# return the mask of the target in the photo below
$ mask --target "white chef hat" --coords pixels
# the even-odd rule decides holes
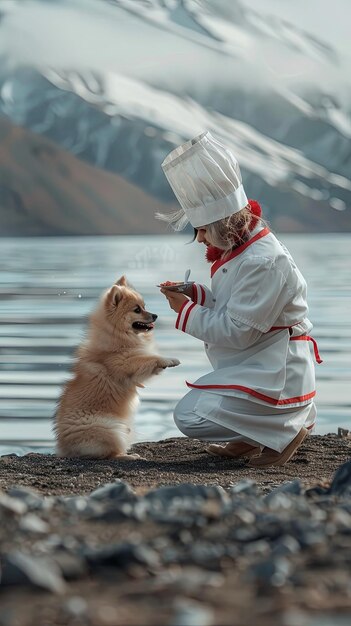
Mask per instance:
[[[232,152],[217,140],[208,132],[204,132],[176,148],[166,157],[162,164],[163,170],[185,214],[180,221],[182,229],[189,221],[195,228],[209,224],[238,212],[249,203],[242,184],[242,179],[238,162]]]

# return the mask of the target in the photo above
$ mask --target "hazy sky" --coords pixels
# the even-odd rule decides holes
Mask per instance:
[[[323,39],[339,51],[351,58],[350,32],[351,14],[351,4],[350,0],[240,0],[244,5],[260,12],[264,10],[271,14],[286,19],[300,28]]]
[[[1,0],[0,8],[9,12],[0,25],[0,52],[10,52],[11,56],[21,61],[37,63],[61,63],[69,66],[75,61],[87,67],[106,65],[106,69],[117,70],[131,75],[163,65],[169,60],[183,62],[185,69],[190,51],[184,38],[184,49],[173,51],[172,37],[165,20],[164,29],[154,25],[146,19],[141,20],[122,9],[101,0],[25,0]],[[247,0],[241,0],[242,4],[254,9],[263,15],[268,14],[286,19],[300,28],[322,39],[351,61],[350,30],[351,4],[348,0]],[[217,4],[235,8],[233,0],[208,0],[208,6]],[[245,47],[245,39],[241,38],[237,45]],[[175,31],[178,27],[173,23],[169,27]],[[230,44],[235,47],[235,36]],[[191,33],[192,37],[196,38],[196,33]],[[147,10],[143,17],[149,16]],[[140,37],[135,37],[139,30]],[[162,11],[159,18],[162,22]]]

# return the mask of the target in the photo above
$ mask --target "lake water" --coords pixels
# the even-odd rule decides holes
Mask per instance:
[[[172,421],[172,407],[188,390],[184,381],[193,381],[211,369],[205,355],[202,343],[174,328],[175,315],[156,286],[161,280],[181,280],[187,267],[192,269],[192,279],[209,284],[209,266],[204,260],[204,247],[196,243],[185,245],[190,238],[176,233],[163,237],[27,238],[0,239],[0,299],[0,454],[14,452],[22,454],[28,451],[53,451],[52,418],[62,385],[69,377],[73,351],[82,339],[87,318],[101,292],[123,273],[144,296],[148,310],[159,315],[154,333],[161,355],[179,357],[182,366],[166,371],[140,391],[141,402],[136,417],[137,440],[155,440],[180,434]],[[324,364],[316,366],[318,419],[316,433],[335,432],[339,426],[351,429],[351,261],[350,257],[351,235],[281,235],[281,239],[290,250],[309,285],[310,318],[314,325],[313,335],[317,341]]]

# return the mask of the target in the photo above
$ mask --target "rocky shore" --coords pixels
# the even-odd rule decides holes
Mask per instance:
[[[60,459],[50,455],[29,454],[22,457],[8,455],[0,458],[0,626],[88,625],[101,626],[251,626],[254,622],[264,626],[347,626],[351,617],[351,440],[333,435],[309,437],[289,464],[260,470],[249,467],[245,461],[223,460],[208,456],[203,443],[186,439],[170,439],[162,442],[137,444],[133,449],[145,459],[124,462]]]

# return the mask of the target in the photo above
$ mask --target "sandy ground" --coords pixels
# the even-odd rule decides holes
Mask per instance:
[[[250,468],[244,460],[224,460],[207,455],[205,443],[185,438],[175,438],[162,441],[136,444],[131,450],[143,456],[146,460],[122,461],[105,461],[70,459],[59,459],[54,456],[31,453],[21,457],[10,455],[0,458],[0,488],[5,489],[14,484],[19,484],[31,487],[46,495],[75,494],[87,493],[102,484],[118,478],[126,481],[139,492],[160,485],[173,485],[188,482],[196,484],[216,484],[226,488],[244,479],[250,479],[256,482],[265,490],[295,478],[301,479],[306,485],[331,478],[337,467],[351,456],[351,440],[339,438],[333,434],[322,436],[312,436],[308,437],[291,461],[283,467],[274,467],[262,469]]]
[[[61,592],[53,593],[26,586],[0,586],[0,626],[92,625],[97,626],[250,626],[255,623],[265,626],[316,626],[321,616],[335,626],[347,625],[351,616],[351,588],[349,575],[351,562],[351,503],[341,506],[335,523],[332,497],[304,510],[306,496],[302,496],[292,505],[283,502],[256,517],[272,529],[278,523],[289,529],[300,515],[307,528],[302,532],[309,538],[302,549],[294,550],[286,538],[287,531],[280,530],[274,538],[265,536],[238,543],[232,536],[237,523],[249,529],[257,523],[249,519],[257,498],[247,493],[236,512],[224,517],[213,500],[207,507],[204,521],[159,522],[152,519],[93,520],[69,510],[56,499],[54,506],[32,511],[47,525],[46,531],[23,531],[18,516],[0,510],[0,554],[5,555],[17,550],[23,553],[45,555],[64,547],[66,560],[73,553],[72,566],[68,565],[65,586]],[[146,459],[135,461],[102,461],[61,459],[48,455],[30,454],[20,457],[9,455],[0,458],[0,490],[6,493],[14,485],[29,487],[44,496],[67,496],[88,494],[98,487],[119,479],[127,482],[140,497],[159,486],[187,484],[221,486],[228,492],[240,481],[250,479],[258,484],[260,498],[283,483],[299,478],[305,487],[329,483],[336,469],[351,458],[351,441],[332,435],[309,437],[291,462],[283,467],[260,469],[249,468],[246,462],[217,459],[206,455],[204,443],[187,439],[169,439],[161,442],[136,444],[133,449]],[[124,542],[147,546],[162,555],[162,567],[133,564],[125,568],[98,568],[74,573],[80,551],[120,544]],[[286,556],[288,552],[289,577],[277,572],[277,580],[269,574],[271,565],[279,569]],[[266,558],[261,581],[257,563]],[[186,558],[196,544],[197,557]],[[276,556],[277,540],[284,559]],[[218,558],[219,545],[225,550]],[[333,532],[327,528],[334,524]]]

